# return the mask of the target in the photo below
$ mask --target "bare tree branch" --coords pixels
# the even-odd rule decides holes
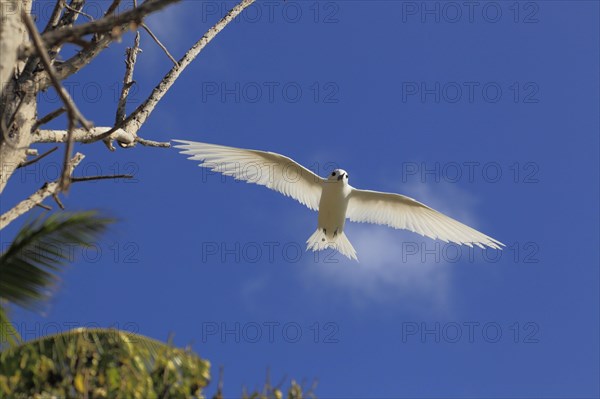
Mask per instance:
[[[88,20],[93,21],[94,19],[92,16],[84,12],[80,9],[75,8],[70,5],[66,5],[65,3],[65,8],[73,12],[74,13],[81,15],[87,18]]]
[[[43,32],[44,33],[56,28],[59,22],[61,15],[63,9],[65,5],[65,0],[57,0],[55,4],[55,6],[51,15]]]
[[[76,21],[79,15],[82,15],[81,9],[82,10],[86,0],[70,0],[70,4],[65,3],[68,0],[63,0],[63,9],[65,10],[61,17],[57,23],[52,29],[51,31],[62,28],[67,28],[72,26]],[[64,43],[58,43],[50,46],[47,46],[49,55],[52,60],[56,58],[60,52]],[[44,32],[45,35],[49,32]]]
[[[56,203],[59,207],[61,210],[65,210],[65,208],[59,197],[58,198],[58,193],[53,193],[52,196]]]
[[[118,179],[132,179],[134,176],[130,174],[117,174],[113,175],[104,175],[90,176],[76,177],[72,177],[72,182],[74,183],[78,182],[93,181],[97,180]]]
[[[51,211],[52,209],[51,207],[41,203],[37,204],[36,205],[36,206],[44,209],[48,211]]]
[[[105,17],[108,16],[112,15],[114,12],[118,7],[121,2],[121,0],[113,0],[113,1],[109,7],[108,8],[104,15]]]
[[[129,92],[131,87],[134,83],[133,78],[134,67],[137,60],[137,54],[141,51],[139,47],[140,43],[140,35],[137,31],[136,34],[133,47],[126,50],[126,61],[125,59],[126,69],[123,81],[123,86],[118,103],[115,121],[115,126],[120,125],[125,119],[126,105]]]
[[[136,136],[135,141],[144,146],[155,147],[166,148],[170,148],[172,143],[168,142],[159,142],[150,140],[146,140],[141,138],[138,136]]]
[[[80,38],[73,38],[73,39],[68,42],[75,45],[76,45],[84,49],[92,45],[93,43],[84,39]]]
[[[97,20],[75,26],[71,26],[61,27],[50,31],[44,34],[42,38],[46,47],[51,48],[68,41],[72,38],[76,38],[91,34],[99,34],[110,33],[118,36],[128,29],[132,28],[141,23],[144,17],[151,13],[159,10],[180,0],[147,0],[138,7],[127,11],[118,15],[109,15]],[[25,46],[20,53],[21,58],[32,55],[34,49],[30,46]]]
[[[88,131],[82,128],[74,129],[72,136],[74,142],[78,142],[86,144],[98,141],[98,137],[105,137],[105,133],[111,131],[110,139],[118,142],[123,147],[130,147],[137,143],[146,146],[153,147],[168,148],[172,145],[168,142],[162,142],[147,140],[127,132],[123,129],[117,129],[115,130],[111,127],[94,127]],[[65,130],[37,130],[33,135],[33,143],[65,143],[68,138],[68,132]]]
[[[20,168],[28,166],[39,161],[52,153],[58,149],[58,147],[55,147],[50,150],[30,160],[24,162],[20,164],[17,168]]]
[[[115,38],[110,35],[104,35],[67,60],[56,67],[57,77],[62,80],[79,71],[79,70],[87,65],[107,47]],[[36,84],[38,91],[46,89],[51,83],[46,73],[41,73],[37,75]]]
[[[69,165],[70,157],[74,143],[72,133],[75,128],[74,118],[69,115],[66,146],[64,154],[64,159],[63,164],[62,175],[60,181],[61,190],[68,190],[70,182],[70,175],[69,171],[70,167]]]
[[[63,7],[68,11],[65,11],[60,19],[54,29],[59,29],[65,27],[69,27],[75,23],[79,15],[83,15],[82,10],[86,0],[71,0],[70,4],[66,4],[66,0],[63,1]]]
[[[13,208],[0,216],[0,230],[4,229],[9,224],[17,218],[43,202],[47,198],[56,194],[60,191],[60,185],[58,180],[53,182],[44,184],[42,187],[28,198],[22,201]],[[72,173],[74,168],[86,157],[80,153],[76,153],[70,163],[70,173]]]
[[[38,130],[33,133],[33,143],[65,143],[68,139],[68,132],[65,130]],[[72,138],[74,142],[87,143],[91,143],[97,141],[97,138],[107,132],[114,129],[111,127],[95,127],[89,130],[87,130],[80,128],[74,129],[72,133]],[[135,136],[122,129],[113,130],[109,138],[125,145],[133,145],[135,142]]]
[[[48,123],[65,112],[66,112],[66,108],[62,107],[58,109],[54,111],[53,111],[41,118],[36,121],[32,128],[32,131],[36,131],[39,127],[47,123]]]
[[[139,106],[134,112],[127,117],[122,127],[125,131],[136,134],[155,108],[158,103],[172,86],[185,69],[199,54],[214,37],[220,32],[247,7],[252,4],[255,0],[243,0],[232,9],[216,24],[211,28],[205,34],[181,59],[164,77],[156,87],[146,101]],[[112,134],[107,131],[106,135]],[[98,140],[104,138],[99,136]]]
[[[141,23],[140,25],[151,37],[157,44],[165,53],[172,62],[176,65],[178,65],[178,63],[176,59],[172,56],[166,47],[162,43],[158,38],[150,29],[145,23]]]

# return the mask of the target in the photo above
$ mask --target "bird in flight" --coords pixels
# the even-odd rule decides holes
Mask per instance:
[[[358,260],[355,250],[344,232],[345,221],[362,222],[384,225],[397,229],[405,229],[434,239],[483,248],[488,247],[500,250],[504,244],[407,196],[397,194],[357,189],[349,185],[349,174],[343,169],[334,169],[327,178],[321,178],[311,171],[285,156],[271,152],[238,148],[183,140],[172,140],[181,144],[174,147],[184,150],[182,154],[189,155],[190,160],[201,161],[200,166],[247,182],[265,186],[282,194],[293,198],[318,213],[317,230],[307,239],[307,248],[316,251],[332,248],[351,259]]]

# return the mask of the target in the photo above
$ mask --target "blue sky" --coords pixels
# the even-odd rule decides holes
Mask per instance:
[[[599,7],[597,2],[420,2],[362,1],[260,3],[224,30],[188,68],[139,133],[153,140],[185,139],[280,152],[325,175],[334,164],[347,170],[355,187],[408,194],[508,244],[502,254],[443,245],[419,236],[376,226],[347,224],[347,234],[357,250],[360,264],[326,252],[317,256],[304,252],[304,242],[316,227],[316,213],[269,190],[205,173],[172,149],[137,148],[109,153],[101,144],[77,146],[87,156],[77,173],[136,173],[133,182],[103,182],[75,185],[64,201],[70,210],[100,209],[121,219],[93,250],[78,253],[43,315],[16,310],[13,317],[27,338],[73,326],[116,326],[164,340],[173,332],[176,345],[191,345],[198,354],[225,368],[225,394],[239,396],[242,386],[259,387],[269,366],[273,378],[319,379],[318,397],[597,397],[599,393],[599,110]],[[84,114],[99,127],[114,121],[116,85],[122,80],[124,48],[132,42],[129,34],[66,83]],[[234,2],[185,1],[146,21],[178,59]],[[133,99],[141,102],[171,65],[161,51],[144,32],[134,80],[138,83]],[[14,174],[2,199],[3,211],[54,177],[63,155],[56,154],[45,163]],[[58,107],[54,92],[42,94],[41,114]],[[1,234],[5,247],[24,220],[17,221]],[[64,120],[56,120],[50,127],[64,128]]]

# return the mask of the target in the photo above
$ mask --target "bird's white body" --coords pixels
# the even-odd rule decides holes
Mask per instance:
[[[295,199],[309,208],[319,212],[318,217],[317,229],[307,240],[307,248],[316,251],[332,247],[351,259],[357,259],[356,252],[344,232],[345,221],[364,222],[384,225],[398,229],[406,229],[434,239],[466,245],[500,249],[504,244],[429,207],[411,198],[398,194],[356,189],[348,184],[349,175],[343,170],[339,169],[334,170],[327,179],[322,178],[285,156],[270,152],[237,148],[182,140],[174,140],[184,144],[176,146],[183,149],[182,153],[190,155],[190,159],[202,161],[201,166],[247,182],[262,185]]]
[[[317,230],[311,235],[307,241],[307,248],[315,251],[329,248],[333,248],[348,257],[357,260],[356,252],[344,232],[344,229],[349,199],[352,189],[348,183],[348,174],[342,170],[336,169],[328,179],[321,182],[322,188],[321,196],[319,201]]]
[[[346,219],[346,211],[348,206],[348,202],[351,189],[346,180],[338,181],[332,181],[328,180],[323,183],[323,190],[319,203],[318,224],[318,228],[323,229],[327,237],[331,239],[339,233],[343,232]]]

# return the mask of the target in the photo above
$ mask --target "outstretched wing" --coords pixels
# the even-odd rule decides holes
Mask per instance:
[[[190,155],[189,160],[202,161],[199,166],[245,181],[265,186],[280,193],[293,198],[313,210],[318,210],[322,189],[323,179],[289,158],[276,153],[223,146],[183,140],[172,140],[183,144],[174,147],[182,149],[181,154]]]
[[[409,197],[397,194],[378,192],[374,191],[353,189],[350,195],[346,216],[353,222],[364,222],[385,225],[398,229],[405,229],[435,239],[471,246],[476,245],[482,248],[486,246],[496,249],[501,249],[502,243],[423,204]]]

